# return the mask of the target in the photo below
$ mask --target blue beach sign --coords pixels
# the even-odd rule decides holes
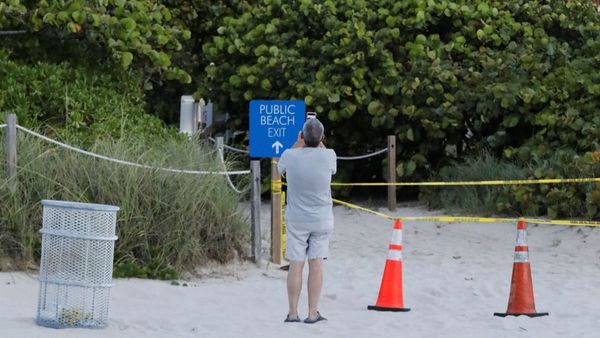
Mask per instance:
[[[303,100],[292,100],[288,101],[280,100],[252,100],[250,103],[250,157],[266,157],[271,158],[280,157],[284,150],[293,146],[304,123],[306,106]]]

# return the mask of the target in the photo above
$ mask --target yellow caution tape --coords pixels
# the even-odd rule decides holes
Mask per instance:
[[[281,247],[282,251],[281,253],[282,257],[286,257],[286,232],[285,211],[285,192],[282,191],[281,194]]]
[[[282,189],[282,185],[283,185],[281,180],[271,180],[271,189],[272,193],[281,193]]]
[[[518,220],[522,220],[528,223],[542,224],[561,225],[584,226],[589,226],[600,227],[600,222],[592,221],[566,220],[552,220],[528,218],[508,218],[474,217],[453,216],[411,217],[400,217],[392,216],[340,200],[334,199],[332,200],[339,204],[344,205],[350,208],[363,211],[388,219],[393,220],[400,219],[410,221],[433,222],[462,222],[485,223],[515,222]]]
[[[400,217],[395,217],[382,213],[369,209],[356,205],[350,203],[335,199],[331,199],[335,202],[339,204],[344,205],[350,208],[359,210],[367,212],[378,216],[392,220],[400,219],[398,218]]]
[[[555,220],[535,219],[523,218],[524,221],[530,223],[542,224],[559,225],[585,226],[593,226],[595,227],[600,226],[600,222],[591,221],[569,220]]]
[[[503,180],[481,181],[463,181],[441,182],[408,182],[382,183],[378,182],[370,183],[352,183],[332,182],[330,186],[463,186],[486,185],[515,185],[538,184],[553,184],[576,183],[587,183],[600,182],[600,178],[571,178],[569,179],[549,179],[527,180]]]

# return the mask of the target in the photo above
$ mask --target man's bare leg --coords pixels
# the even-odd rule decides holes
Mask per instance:
[[[309,273],[307,286],[308,288],[308,295],[309,311],[308,316],[309,320],[313,320],[317,318],[318,304],[322,288],[323,282],[323,258],[318,258],[316,259],[309,260]]]
[[[304,265],[304,261],[301,262],[297,261],[291,261],[290,264],[287,279],[287,286],[289,305],[289,313],[288,311],[289,318],[298,318],[298,304],[301,291],[302,287],[302,273]]]

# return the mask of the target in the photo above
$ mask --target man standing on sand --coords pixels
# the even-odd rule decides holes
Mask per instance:
[[[292,148],[284,151],[278,163],[278,171],[287,178],[286,235],[286,258],[290,261],[290,265],[287,279],[287,287],[289,303],[289,311],[285,322],[300,322],[297,309],[302,286],[302,273],[305,262],[308,258],[309,272],[307,284],[308,290],[308,317],[303,321],[310,324],[326,320],[318,311],[318,304],[323,283],[323,260],[327,258],[329,249],[329,240],[333,230],[333,217],[331,191],[331,176],[335,173],[337,168],[335,152],[331,149],[326,149],[322,141],[324,137],[324,128],[321,122],[315,118],[309,118],[305,123],[297,141]]]

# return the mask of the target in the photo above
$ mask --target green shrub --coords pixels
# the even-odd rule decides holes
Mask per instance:
[[[600,218],[600,183],[569,183],[560,184],[506,185],[500,186],[424,187],[420,188],[420,199],[432,208],[443,208],[448,210],[477,215],[482,214],[500,214],[510,216],[534,216],[596,219]],[[527,162],[520,161],[512,162],[494,157],[486,153],[476,158],[469,158],[464,162],[442,168],[436,177],[435,181],[465,181],[534,179],[555,178],[583,178],[600,177],[600,152],[587,153],[580,157],[570,152],[558,151],[549,159],[541,161],[534,159]]]
[[[551,184],[519,186],[512,187],[509,194],[498,201],[498,210],[502,212],[513,210],[526,215],[538,215],[553,218],[561,217],[574,218],[600,219],[600,183],[580,183],[570,184]],[[583,178],[600,177],[600,152],[588,152],[582,155],[577,155],[572,152],[557,150],[554,155],[545,160],[534,159],[529,162],[527,169],[529,179],[556,178]]]
[[[48,133],[73,144],[89,146],[98,138],[122,138],[134,135],[150,139],[176,135],[176,131],[165,128],[162,122],[156,117],[146,114],[144,110],[144,94],[140,86],[140,75],[132,71],[121,74],[115,72],[108,67],[100,66],[94,69],[75,66],[68,63],[54,64],[41,63],[27,64],[10,61],[5,51],[4,56],[0,54],[0,115],[12,113],[16,114],[20,125],[28,127],[44,127]]]
[[[17,36],[18,44],[30,47],[32,53],[37,53],[36,47],[50,40],[78,40],[77,43],[86,47],[102,49],[104,54],[119,68],[125,70],[131,68],[143,71],[146,75],[189,83],[191,79],[187,73],[172,62],[172,55],[182,48],[182,42],[190,38],[192,33],[180,25],[180,20],[175,20],[168,8],[159,2],[146,0],[112,1],[27,1],[13,0],[0,2],[0,30],[24,30],[27,34]],[[145,81],[145,85],[152,88],[152,82]],[[91,52],[88,57],[95,57]]]
[[[41,205],[39,200],[48,199],[99,203],[119,206],[117,229],[118,238],[115,248],[115,275],[157,278],[172,278],[184,271],[211,260],[225,262],[235,257],[244,247],[248,227],[246,214],[239,209],[240,195],[235,194],[228,186],[223,176],[182,174],[132,167],[96,159],[48,144],[19,132],[18,136],[18,191],[14,194],[9,192],[6,181],[0,187],[0,257],[10,257],[17,268],[38,261],[40,248]],[[223,168],[213,152],[190,141],[164,140],[150,148],[146,142],[131,139],[119,141],[98,140],[91,151],[115,158],[161,167],[219,171]]]
[[[600,18],[591,1],[556,1],[534,0],[494,1],[392,1],[384,0],[362,1],[292,1],[268,0],[250,5],[244,2],[229,6],[224,0],[214,7],[215,12],[225,13],[215,35],[204,43],[202,53],[206,60],[197,95],[215,100],[224,109],[232,112],[241,123],[246,123],[247,101],[253,99],[303,99],[310,110],[316,110],[327,127],[329,145],[344,154],[359,154],[380,146],[387,134],[398,136],[398,176],[403,180],[422,180],[453,161],[462,159],[483,145],[497,155],[513,159],[548,158],[555,149],[568,149],[580,153],[597,150],[600,133],[598,107],[600,100],[600,58]],[[364,179],[370,175],[355,177],[362,171],[349,169],[354,179]]]

